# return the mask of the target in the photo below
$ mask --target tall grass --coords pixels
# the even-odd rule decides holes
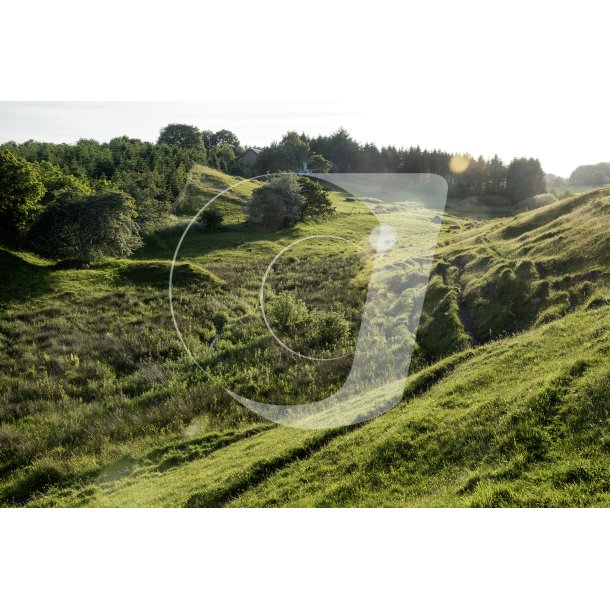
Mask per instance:
[[[324,362],[304,361],[288,354],[270,337],[259,312],[258,291],[265,268],[278,250],[299,237],[321,233],[341,235],[363,245],[377,220],[362,205],[331,192],[338,213],[331,221],[271,233],[252,229],[243,224],[245,202],[253,186],[248,183],[215,203],[229,219],[227,227],[211,234],[194,225],[185,240],[174,275],[176,321],[199,366],[194,365],[178,340],[169,311],[167,284],[172,256],[191,212],[233,181],[217,171],[198,167],[176,218],[156,231],[130,260],[106,261],[85,270],[65,269],[27,253],[0,248],[0,502],[7,504],[146,504],[441,505],[557,505],[604,504],[607,500],[608,412],[608,345],[610,194],[608,189],[570,198],[518,216],[483,220],[479,213],[446,216],[424,304],[404,405],[370,423],[329,437],[272,427],[229,399],[225,388],[268,403],[306,402],[323,398],[339,387],[347,375],[371,268],[368,255],[341,242],[323,240],[286,253],[269,279],[269,306],[278,298],[277,316],[270,316],[282,340],[298,351],[324,357],[347,353],[348,357]],[[325,315],[331,321],[325,338],[317,332]],[[401,291],[414,289],[407,271]],[[286,301],[297,310],[284,317]]]

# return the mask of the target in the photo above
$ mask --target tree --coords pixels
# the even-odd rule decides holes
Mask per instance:
[[[352,154],[351,159],[351,171],[362,173],[367,172],[383,172],[387,171],[387,167],[380,152],[374,144],[368,143]]]
[[[208,131],[202,132],[206,148],[210,149],[220,145],[228,145],[236,154],[241,150],[240,141],[234,133],[225,129],[223,129],[216,132]]]
[[[209,165],[218,169],[224,172],[228,171],[236,157],[234,152],[230,145],[226,143],[220,143],[209,149],[208,158]]]
[[[508,167],[506,175],[506,191],[509,198],[516,204],[524,200],[539,194],[546,192],[546,182],[544,173],[539,160],[531,158],[515,158]]]
[[[381,148],[381,156],[389,172],[398,172],[400,167],[400,154],[398,150],[392,146]]]
[[[30,141],[20,144],[10,142],[2,145],[1,149],[8,149],[15,154],[36,165],[44,183],[48,185],[48,193],[41,203],[47,203],[63,191],[86,191],[87,184],[96,192],[121,189],[134,198],[138,215],[137,222],[145,232],[156,227],[169,212],[176,198],[183,190],[194,163],[203,159],[201,150],[179,147],[165,143],[155,144],[124,136],[114,138],[107,143],[101,143],[94,140],[80,140],[76,145],[43,143]]]
[[[346,129],[341,128],[329,136],[321,136],[311,140],[309,144],[312,151],[323,156],[327,159],[332,162],[334,170],[340,172],[348,172],[355,171],[354,168],[357,154],[362,148],[359,143],[354,140]]]
[[[267,229],[274,229],[292,226],[302,219],[305,202],[305,198],[301,193],[300,186],[297,176],[291,173],[284,173],[271,179],[261,187],[255,190],[248,208],[248,216],[251,221],[261,223]]]
[[[160,226],[170,213],[172,204],[173,194],[167,195],[166,190],[166,185],[162,175],[157,171],[146,171],[122,170],[113,175],[117,185],[107,184],[95,184],[97,191],[116,190],[117,187],[134,198],[137,215],[137,223],[143,233],[149,233]]]
[[[566,188],[569,184],[569,180],[560,176],[546,173],[545,176],[546,180],[547,188],[551,189]]]
[[[205,228],[211,231],[215,231],[219,229],[224,221],[224,217],[221,211],[215,208],[207,208],[199,215],[198,222],[203,224]]]
[[[570,184],[576,185],[599,186],[610,183],[610,163],[604,162],[593,165],[585,165],[577,167],[570,176],[569,181]]]
[[[48,206],[31,227],[30,237],[31,245],[36,252],[53,259],[71,261],[82,265],[87,264],[104,256],[116,257],[127,256],[142,243],[139,234],[139,228],[135,221],[136,212],[133,198],[121,192],[110,191],[88,196],[77,196],[67,193],[59,197],[58,201]]]
[[[332,162],[326,159],[320,154],[312,154],[308,160],[308,166],[310,170],[316,173],[327,173],[331,171],[332,167]]]
[[[45,194],[45,188],[35,167],[30,163],[16,156],[8,150],[0,150],[0,229],[8,232],[23,228],[32,221],[42,208],[39,203]]]
[[[324,218],[329,216],[334,212],[332,203],[327,193],[318,182],[302,175],[298,180],[301,193],[305,199],[301,214],[301,218]]]
[[[161,129],[157,144],[165,144],[182,148],[187,148],[203,150],[204,146],[202,134],[197,127],[184,124],[170,124]]]
[[[60,167],[48,161],[44,160],[35,164],[36,169],[41,180],[46,190],[45,194],[41,200],[41,204],[48,204],[63,192],[76,192],[82,194],[89,195],[93,193],[93,189],[85,180],[64,172]]]
[[[488,163],[487,171],[488,181],[488,194],[500,195],[504,192],[506,185],[506,176],[507,170],[501,159],[496,154]]]
[[[308,158],[309,150],[309,144],[297,133],[293,131],[285,134],[280,142],[274,142],[270,146],[263,149],[258,156],[256,163],[257,172],[260,174],[267,172],[292,171],[301,171]]]

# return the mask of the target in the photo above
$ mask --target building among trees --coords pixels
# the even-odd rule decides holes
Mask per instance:
[[[251,167],[253,167],[255,164],[262,149],[254,148],[248,148],[240,155],[236,158],[236,162]]]

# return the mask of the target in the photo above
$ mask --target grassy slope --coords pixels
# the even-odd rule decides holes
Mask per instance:
[[[322,392],[341,382],[347,365],[332,367],[320,385],[320,367],[301,367],[286,358],[276,363],[277,350],[259,316],[257,296],[261,276],[274,253],[297,237],[322,232],[342,232],[347,238],[364,239],[376,221],[361,209],[347,213],[341,197],[336,198],[341,211],[337,221],[268,234],[253,232],[243,227],[244,203],[256,184],[243,183],[234,194],[213,204],[223,208],[229,222],[226,230],[211,234],[195,224],[185,242],[175,275],[174,289],[177,318],[186,337],[206,371],[197,370],[185,354],[174,331],[167,300],[167,284],[173,251],[190,216],[182,213],[168,226],[147,238],[145,246],[129,260],[106,261],[89,269],[63,269],[30,254],[0,248],[0,304],[0,503],[23,504],[50,487],[72,487],[99,479],[158,450],[162,453],[185,438],[215,439],[216,435],[245,429],[257,420],[251,412],[231,402],[223,387],[281,401],[287,391],[295,386]],[[206,168],[198,168],[185,201],[186,212],[237,180]],[[331,295],[337,283],[350,278],[355,306],[368,278],[353,276],[360,262],[347,251],[318,287],[321,294]],[[310,265],[327,268],[338,252],[330,243]],[[265,353],[266,360],[252,358],[252,353]],[[278,373],[284,378],[284,386],[276,384]]]
[[[609,503],[610,402],[608,255],[610,251],[610,191],[606,190],[568,199],[517,217],[483,222],[447,217],[418,338],[427,359],[439,361],[409,377],[404,403],[385,415],[357,428],[320,432],[307,432],[278,428],[244,415],[214,426],[209,403],[202,409],[197,401],[211,392],[191,380],[174,349],[176,343],[164,322],[160,299],[147,310],[138,302],[131,320],[166,336],[154,338],[170,350],[164,357],[163,375],[172,370],[173,395],[135,406],[128,400],[122,410],[111,410],[115,426],[92,458],[90,449],[72,454],[67,464],[78,476],[57,482],[42,466],[49,457],[40,449],[37,465],[38,487],[58,483],[35,496],[25,492],[33,467],[23,467],[7,484],[10,492],[26,485],[21,500],[36,505],[176,505],[205,506],[238,505],[536,505],[593,505]],[[271,236],[240,235],[240,227],[218,236],[205,236],[205,252],[201,252],[202,235],[194,239],[184,271],[213,287],[218,278],[225,281],[248,260],[266,262],[281,244],[308,233],[338,230],[338,226],[319,225]],[[43,261],[21,260],[49,274],[49,285],[32,282],[33,300],[27,305],[30,315],[39,315],[40,324],[49,326],[50,285],[56,301],[70,289],[80,313],[78,295],[91,291],[86,281],[116,291],[116,280],[134,265],[165,265],[177,232],[157,235],[133,262],[120,261],[95,270],[100,279],[92,279],[89,272],[50,271]],[[338,195],[342,229],[353,238],[364,237],[374,222],[367,214],[349,214]],[[30,415],[2,428],[7,437],[31,426]],[[40,339],[35,321],[24,319],[20,328],[33,344]],[[83,397],[71,417],[79,418],[96,406]],[[153,413],[168,423],[148,422],[137,435],[139,418]],[[55,427],[65,427],[66,410],[51,411]],[[269,369],[269,388],[258,388],[262,396],[276,384],[278,370]],[[98,405],[100,426],[108,423],[107,403]],[[239,222],[240,202],[228,200],[222,204],[235,211],[235,222]],[[133,276],[121,291],[135,295]],[[167,379],[147,391],[160,392],[167,387]],[[117,316],[108,311],[106,323],[118,325]],[[14,303],[14,320],[26,314]],[[112,372],[121,383],[125,381],[115,366]],[[66,452],[64,440],[53,451]],[[282,371],[294,383],[290,367]],[[29,356],[35,370],[37,355]],[[257,382],[267,374],[256,371]],[[99,311],[100,300],[89,305]],[[244,317],[254,316],[255,306]],[[96,361],[107,362],[107,353]]]

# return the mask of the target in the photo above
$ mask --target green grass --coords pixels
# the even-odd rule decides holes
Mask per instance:
[[[174,220],[151,236],[130,260],[105,261],[88,269],[63,269],[25,252],[3,249],[0,291],[0,501],[6,505],[71,506],[571,506],[608,505],[610,500],[610,287],[610,188],[582,194],[516,216],[490,215],[480,205],[458,210],[453,202],[445,216],[403,403],[384,415],[357,427],[317,432],[282,428],[261,420],[229,399],[223,387],[265,402],[300,402],[323,398],[341,385],[349,369],[350,359],[307,364],[288,356],[270,339],[258,312],[258,285],[268,262],[281,248],[297,238],[317,234],[338,234],[364,245],[377,221],[360,202],[345,201],[345,193],[331,193],[338,212],[333,220],[272,233],[249,229],[243,224],[245,203],[255,184],[242,184],[238,192],[215,201],[229,219],[225,229],[212,233],[194,225],[185,240],[175,275],[175,302],[179,326],[202,368],[196,368],[182,350],[169,315],[166,282],[176,244],[192,212],[236,179],[198,167]],[[350,245],[327,240],[289,252],[273,285],[274,291],[294,293],[312,308],[344,315],[354,339],[370,270],[369,257]],[[286,334],[286,342],[303,339]]]

